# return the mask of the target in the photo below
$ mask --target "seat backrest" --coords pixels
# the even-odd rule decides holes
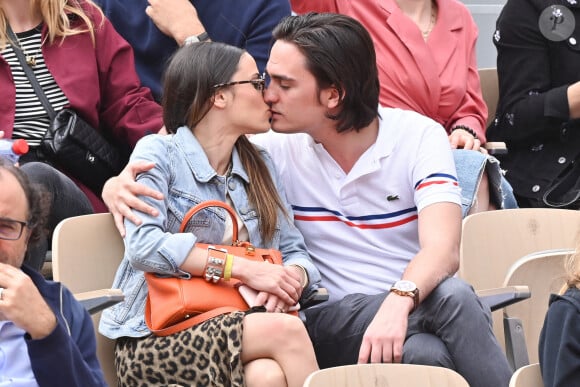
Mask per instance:
[[[460,267],[457,275],[468,282],[476,289],[488,289],[501,287],[512,264],[522,257],[534,252],[555,249],[573,249],[576,245],[576,239],[580,232],[580,211],[561,209],[535,208],[521,208],[482,212],[467,216],[463,221],[460,251]],[[494,315],[494,331],[501,345],[505,348],[501,313],[497,312]]]
[[[522,257],[538,251],[558,249],[574,249],[576,245],[576,239],[580,232],[580,211],[563,209],[531,208],[521,208],[482,212],[467,216],[463,221],[460,251],[460,266],[458,275],[474,286],[475,290],[501,287],[512,264]]]
[[[556,250],[549,250],[528,255],[520,259],[513,264],[506,277],[505,286],[525,284],[530,288],[531,298],[504,308],[504,312],[507,317],[515,317],[522,321],[529,361],[533,363],[538,363],[538,348],[539,338],[548,306],[549,298],[551,293],[558,293],[564,284],[566,274],[565,259],[574,253],[573,249],[560,249]]]
[[[544,387],[539,364],[535,363],[524,367],[519,368],[512,376],[508,387]]]
[[[328,368],[311,373],[302,387],[372,387],[395,386],[448,387],[469,387],[467,381],[460,375],[452,370],[440,367],[405,364],[358,364]]]
[[[499,97],[499,89],[497,72],[497,68],[482,68],[478,70],[479,74],[483,98],[487,106],[488,110],[488,118],[486,126],[490,125],[495,117],[495,114]]]
[[[82,292],[111,287],[117,269],[123,257],[124,251],[124,243],[114,224],[112,214],[105,214],[96,214],[74,217],[63,220],[54,230],[52,246],[53,274],[54,280],[61,282],[74,293]],[[97,329],[101,312],[92,315],[97,341],[97,353],[108,384],[112,386],[118,385],[114,364],[114,341],[107,338],[98,333]]]

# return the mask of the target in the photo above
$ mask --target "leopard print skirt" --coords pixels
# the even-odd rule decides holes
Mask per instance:
[[[183,331],[164,337],[151,335],[141,338],[122,337],[117,340],[115,350],[115,361],[119,386],[211,386],[240,387],[244,386],[243,366],[241,360],[242,322],[245,312],[234,312],[218,316]]]

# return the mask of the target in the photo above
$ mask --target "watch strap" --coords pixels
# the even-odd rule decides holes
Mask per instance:
[[[207,32],[205,31],[198,35],[194,35],[187,37],[184,41],[184,45],[186,45],[205,41],[209,40],[209,36]]]
[[[413,308],[411,312],[411,313],[415,311],[417,309],[419,302],[419,289],[417,288],[413,291],[405,291],[391,287],[390,292],[392,292],[400,296],[404,296],[411,297],[413,300]]]

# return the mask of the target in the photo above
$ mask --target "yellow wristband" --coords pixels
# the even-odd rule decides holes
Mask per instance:
[[[227,254],[226,259],[223,278],[225,281],[229,281],[231,277],[232,272],[233,262],[234,256],[231,254]]]

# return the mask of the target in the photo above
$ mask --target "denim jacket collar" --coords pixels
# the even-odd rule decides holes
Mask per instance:
[[[186,125],[179,128],[174,136],[174,140],[177,147],[183,151],[187,158],[186,161],[192,173],[196,179],[201,182],[208,182],[218,174],[211,165],[203,148],[191,130]],[[234,147],[232,154],[232,175],[236,174],[247,183],[249,183],[249,178],[242,165],[237,149]]]

